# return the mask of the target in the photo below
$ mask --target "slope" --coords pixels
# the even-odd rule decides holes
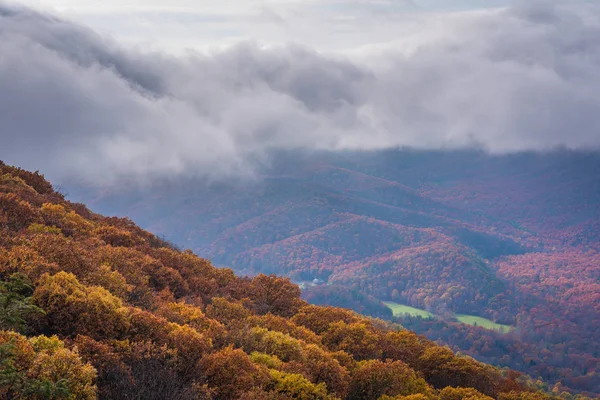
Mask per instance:
[[[236,277],[231,270],[214,268],[208,261],[178,250],[125,219],[107,218],[91,212],[84,206],[64,200],[41,175],[0,164],[0,289],[5,313],[0,314],[0,346],[3,356],[0,366],[1,398],[80,399],[106,398],[185,399],[400,399],[408,395],[441,400],[459,398],[540,399],[549,398],[518,379],[517,373],[507,373],[465,357],[457,357],[451,351],[393,325],[369,319],[339,308],[310,306],[299,298],[299,289],[287,279],[261,274],[252,279]]]
[[[593,153],[558,151],[544,154],[530,153],[496,156],[474,151],[424,152],[393,150],[374,152],[275,153],[253,181],[226,180],[209,183],[190,177],[155,183],[149,187],[109,188],[100,192],[92,187],[72,187],[71,194],[105,213],[130,216],[143,226],[240,273],[252,276],[264,272],[285,274],[299,283],[317,278],[329,282],[328,286],[309,288],[303,295],[312,301],[349,307],[378,316],[389,316],[377,300],[392,301],[432,311],[452,323],[456,313],[484,317],[499,323],[518,327],[510,334],[490,340],[488,332],[469,333],[469,342],[424,327],[422,331],[437,339],[442,335],[449,344],[478,358],[519,369],[554,382],[568,379],[570,387],[586,391],[600,391],[597,332],[599,328],[594,281],[598,275],[597,255],[600,247],[600,157]],[[527,274],[534,274],[536,262],[550,265],[556,276],[551,285],[536,278],[522,282],[523,274],[515,272],[522,263]],[[558,293],[587,293],[570,296],[558,303],[549,300]],[[593,273],[577,275],[580,268],[589,268]],[[582,261],[560,262],[564,255]],[[579,309],[591,310],[592,315],[585,316]],[[574,273],[579,279],[562,279]],[[561,326],[569,331],[560,335]],[[549,348],[557,357],[545,352]]]

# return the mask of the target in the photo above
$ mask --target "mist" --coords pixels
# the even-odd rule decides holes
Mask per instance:
[[[75,178],[112,182],[123,178],[144,179],[193,173],[212,178],[252,175],[258,166],[268,162],[271,150],[370,150],[400,147],[442,150],[478,148],[492,153],[553,150],[559,148],[593,150],[600,149],[600,22],[600,6],[594,4],[537,2],[493,10],[415,15],[423,28],[404,36],[390,37],[388,41],[341,52],[326,52],[299,44],[273,45],[247,41],[213,51],[173,54],[127,46],[74,22],[20,6],[0,5],[0,160],[43,172],[58,179]]]

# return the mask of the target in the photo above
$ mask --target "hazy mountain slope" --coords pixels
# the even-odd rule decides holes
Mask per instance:
[[[600,326],[597,308],[591,305],[597,299],[593,282],[600,269],[597,259],[600,243],[600,155],[559,151],[552,153],[493,156],[478,152],[431,152],[387,151],[380,152],[296,153],[275,154],[255,180],[205,183],[192,178],[156,183],[151,187],[124,190],[117,187],[103,193],[91,188],[75,188],[96,210],[129,216],[151,230],[241,273],[252,275],[262,272],[285,274],[300,282],[320,278],[334,285],[327,294],[321,288],[318,299],[338,304],[381,315],[372,299],[394,301],[431,310],[442,316],[463,313],[482,316],[518,327],[513,334],[530,361],[503,357],[511,352],[499,337],[493,360],[557,381],[567,372],[560,365],[569,365],[576,375],[571,385],[589,390],[600,390],[600,380],[593,377],[598,368],[599,342],[594,338]],[[527,279],[539,265],[547,264],[556,276]],[[474,355],[486,352],[474,340],[459,346]],[[550,362],[541,350],[548,346],[563,356]],[[581,274],[577,283],[567,277],[586,267],[596,275]],[[581,301],[593,315],[585,317],[574,304]],[[562,302],[547,301],[558,293],[570,293]],[[577,255],[578,261],[565,264],[563,254]],[[353,291],[353,296],[343,295],[343,287]],[[561,326],[570,333],[560,335]]]
[[[272,399],[367,400],[398,399],[413,395],[433,400],[471,399],[557,399],[541,392],[515,372],[500,370],[456,354],[396,325],[370,319],[340,308],[312,306],[301,300],[299,288],[283,277],[260,275],[252,279],[236,277],[230,269],[219,269],[190,252],[181,252],[125,219],[109,218],[91,212],[84,205],[68,202],[39,174],[0,164],[0,399],[28,398],[43,399],[158,399],[201,400]]]

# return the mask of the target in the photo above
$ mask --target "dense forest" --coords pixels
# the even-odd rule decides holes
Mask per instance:
[[[488,363],[512,368],[575,393],[600,393],[600,206],[600,157],[593,153],[563,151],[492,156],[478,151],[428,152],[393,150],[373,152],[329,152],[305,154],[293,152],[272,156],[271,162],[254,181],[207,183],[192,177],[155,183],[147,187],[97,187],[70,185],[69,194],[103,213],[126,215],[154,233],[160,234],[241,275],[276,274],[290,277],[294,282],[324,281],[327,285],[307,288],[302,295],[310,303],[351,308],[360,313],[391,320],[390,312],[381,301],[389,301],[426,310],[440,317],[432,323],[405,322],[420,333]],[[455,314],[477,315],[514,328],[509,335],[455,324]]]
[[[219,269],[188,251],[182,251],[124,219],[102,217],[81,204],[68,202],[39,174],[0,164],[0,397],[4,399],[458,399],[548,399],[552,397],[537,390],[535,385],[514,371],[501,370],[455,353],[395,324],[363,317],[349,310],[311,305],[300,299],[300,289],[286,278],[262,274],[252,278],[239,278],[229,269]]]

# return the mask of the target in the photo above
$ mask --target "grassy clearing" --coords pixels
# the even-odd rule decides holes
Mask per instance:
[[[408,306],[392,302],[384,302],[392,311],[394,316],[399,316],[408,315],[420,317],[425,318],[431,318],[435,315],[422,309],[415,308]]]
[[[456,317],[457,321],[469,325],[481,327],[486,329],[493,330],[503,333],[507,333],[511,331],[513,327],[496,323],[488,319],[470,315],[458,314]],[[390,308],[395,316],[403,316],[407,315],[425,318],[433,318],[435,315],[425,310],[420,309],[392,302],[384,302],[384,304]]]
[[[459,322],[471,325],[476,326],[482,327],[486,329],[495,330],[499,332],[506,333],[513,329],[510,325],[504,325],[496,323],[488,319],[480,317],[460,314],[455,317]]]

